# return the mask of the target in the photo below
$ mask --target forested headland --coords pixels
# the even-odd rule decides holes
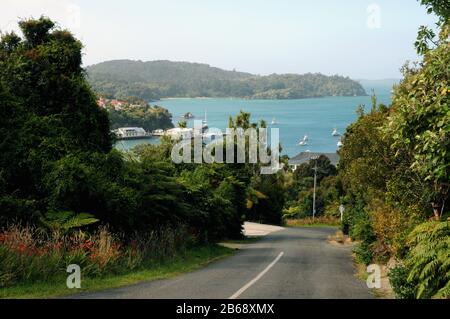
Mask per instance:
[[[320,74],[275,74],[263,76],[234,71],[227,71],[204,64],[183,62],[159,61],[151,61],[147,62],[126,60],[116,60],[101,63],[87,67],[88,79],[94,90],[100,94],[114,96],[120,98],[132,96],[147,100],[157,100],[161,98],[178,97],[188,98],[203,97],[234,97],[252,99],[292,99],[311,98],[329,96],[357,96],[366,95],[365,91],[359,83],[346,77],[336,75],[332,76],[327,76]]]
[[[140,101],[134,104],[128,99],[125,101],[120,101],[120,106],[114,106],[111,101],[118,101],[116,100],[109,101],[105,99],[101,99],[104,108],[108,112],[111,129],[116,129],[122,127],[141,127],[148,132],[158,129],[164,129],[173,128],[172,114],[166,109],[157,105],[151,105],[145,101]]]

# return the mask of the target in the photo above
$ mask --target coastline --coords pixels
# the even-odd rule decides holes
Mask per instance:
[[[260,101],[268,101],[272,100],[279,101],[302,100],[314,99],[329,98],[338,98],[342,97],[346,98],[353,97],[366,97],[371,95],[367,94],[363,95],[348,95],[326,96],[309,97],[297,98],[282,98],[284,99],[276,98],[266,98],[268,99],[260,98],[237,97],[219,97],[221,96],[215,97],[165,97],[158,100],[154,100],[149,102],[156,102],[168,100],[212,100],[216,99],[229,100],[237,100]]]

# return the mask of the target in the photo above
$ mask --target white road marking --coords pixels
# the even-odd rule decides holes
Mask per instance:
[[[231,299],[235,299],[237,298],[250,287],[265,275],[281,258],[284,254],[284,252],[281,252],[272,263],[271,263],[261,272],[253,279],[245,285],[230,297],[228,298]]]

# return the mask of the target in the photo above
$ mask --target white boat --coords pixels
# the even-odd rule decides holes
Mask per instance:
[[[343,144],[341,140],[339,140],[337,144],[337,148],[338,146],[339,148],[343,146]]]
[[[304,146],[308,144],[308,142],[309,138],[307,134],[306,133],[301,141],[300,139],[299,145]]]
[[[308,145],[307,141],[302,141],[298,144],[301,146],[307,146]]]
[[[332,134],[332,136],[336,136],[334,137],[339,136],[340,136],[340,133],[336,130],[338,129],[334,128]]]
[[[273,118],[271,124],[274,125],[278,124],[275,118]]]

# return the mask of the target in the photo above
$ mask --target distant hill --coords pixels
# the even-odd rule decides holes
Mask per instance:
[[[274,74],[266,76],[255,75],[248,73],[233,71],[227,71],[204,64],[183,62],[159,61],[151,61],[147,62],[126,60],[115,60],[101,63],[87,67],[89,80],[95,91],[106,96],[123,97],[133,96],[147,100],[154,100],[170,97],[234,97],[254,99],[294,99],[330,96],[356,96],[367,95],[361,84],[347,77],[337,76],[327,76],[320,74]]]
[[[372,80],[364,79],[361,79],[357,80],[367,91],[369,87],[375,89],[381,87],[386,87],[392,89],[393,86],[399,84],[401,80],[402,79],[384,79]]]

